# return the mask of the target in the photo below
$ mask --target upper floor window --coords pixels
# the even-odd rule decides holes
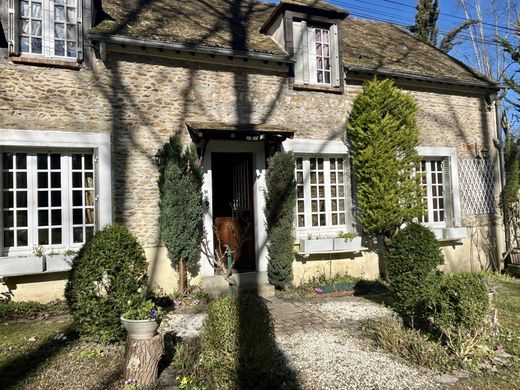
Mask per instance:
[[[314,32],[316,67],[316,82],[319,84],[331,84],[330,48],[329,29],[315,28]]]
[[[293,24],[293,30],[295,53],[296,60],[295,67],[295,84],[313,84],[322,86],[339,87],[341,70],[340,68],[339,53],[338,30],[337,25],[332,25],[327,27],[321,26],[309,26],[306,21],[295,21]]]
[[[10,0],[14,3],[9,7],[9,36],[10,52],[14,54],[20,53],[24,54],[54,58],[64,58],[77,59],[81,50],[81,14],[82,0]]]

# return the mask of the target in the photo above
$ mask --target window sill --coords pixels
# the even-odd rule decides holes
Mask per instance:
[[[18,64],[28,65],[49,67],[76,70],[80,70],[80,64],[75,61],[59,60],[42,57],[33,57],[13,56],[8,57],[13,63]]]
[[[33,256],[21,257],[14,257],[0,258],[0,278],[4,278],[22,276],[66,272],[70,270],[70,257],[68,260],[65,255],[46,256],[46,266],[44,267],[42,259],[43,258],[32,255]]]
[[[468,236],[467,228],[463,227],[450,227],[448,228],[431,228],[435,236],[439,242],[445,242],[460,241]]]
[[[342,94],[344,90],[340,87],[330,87],[322,86],[311,84],[293,84],[293,90],[304,91],[308,91],[323,92],[327,93]]]

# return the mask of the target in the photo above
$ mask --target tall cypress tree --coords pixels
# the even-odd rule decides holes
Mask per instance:
[[[413,97],[397,88],[391,80],[379,81],[375,79],[365,83],[362,93],[355,98],[346,128],[351,147],[352,162],[357,185],[357,201],[359,208],[358,218],[366,233],[391,238],[397,231],[401,225],[423,215],[424,209],[422,202],[423,189],[420,181],[422,177],[411,174],[421,161],[416,150],[419,140],[418,128],[416,122],[417,104]]]
[[[266,200],[265,213],[267,225],[268,242],[267,246],[269,261],[267,270],[269,282],[278,289],[286,289],[293,281],[292,264],[294,259],[293,248],[293,228],[296,186],[294,177],[295,165],[294,155],[290,152],[277,152],[269,161],[269,167],[266,178]]]
[[[417,12],[414,25],[410,27],[410,31],[418,38],[425,42],[429,43],[435,46],[437,45],[438,32],[437,23],[440,11],[439,10],[438,0],[418,0],[416,7]]]
[[[184,293],[186,286],[186,269],[195,265],[198,261],[200,248],[203,232],[203,225],[202,186],[203,176],[197,160],[196,152],[193,146],[183,149],[178,137],[171,137],[169,143],[164,145],[164,164],[162,168],[159,182],[160,196],[160,228],[161,238],[167,250],[171,263],[179,271],[179,280],[178,289],[179,293]]]

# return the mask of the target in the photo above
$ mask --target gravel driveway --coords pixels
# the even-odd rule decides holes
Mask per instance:
[[[289,367],[297,373],[301,388],[305,390],[345,389],[425,389],[438,388],[434,373],[414,367],[374,347],[371,341],[364,337],[358,328],[361,320],[392,315],[391,311],[364,298],[348,296],[337,298],[320,298],[301,301],[286,301],[276,298],[268,298],[268,306],[274,318],[277,344]],[[182,337],[189,337],[197,335],[201,328],[204,314],[175,314],[168,323],[167,330],[172,330]]]

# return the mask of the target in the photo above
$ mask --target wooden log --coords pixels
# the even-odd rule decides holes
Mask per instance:
[[[156,334],[152,339],[138,340],[127,338],[125,348],[125,357],[124,380],[143,386],[149,386],[155,384],[158,376],[158,364],[164,350],[164,339],[162,334]]]

